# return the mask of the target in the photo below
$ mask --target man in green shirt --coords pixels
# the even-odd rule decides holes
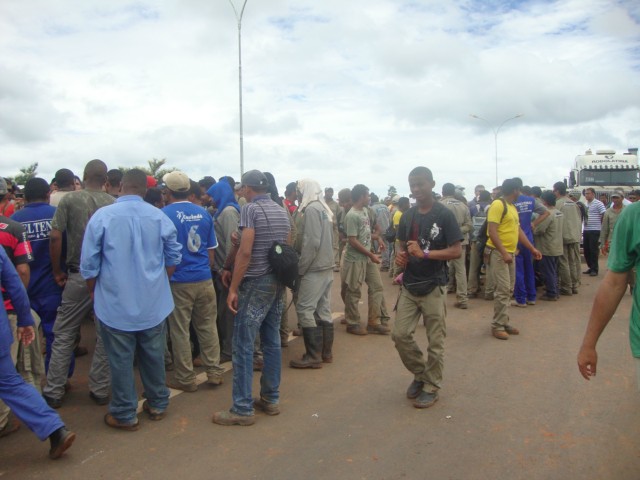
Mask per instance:
[[[586,380],[596,375],[597,359],[596,347],[597,341],[615,312],[626,290],[628,278],[628,272],[637,267],[640,262],[640,203],[635,203],[624,208],[618,219],[610,245],[610,251],[607,264],[608,270],[597,291],[584,337],[577,359],[579,371]],[[630,318],[630,332],[629,336],[632,354],[635,358],[637,374],[640,386],[640,293],[639,289],[633,288],[633,302]]]
[[[358,184],[351,190],[352,205],[344,219],[344,228],[347,240],[341,277],[342,282],[345,287],[344,301],[345,305],[345,318],[347,322],[347,333],[358,335],[364,335],[368,333],[389,334],[389,327],[380,323],[381,312],[380,311],[383,300],[383,288],[378,267],[381,261],[379,257],[372,252],[371,223],[368,210],[369,198],[369,189],[364,185]],[[362,285],[366,282],[369,289],[369,323],[366,330],[360,325],[360,316],[358,308]]]

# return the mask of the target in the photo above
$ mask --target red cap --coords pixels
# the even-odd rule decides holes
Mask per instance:
[[[152,176],[147,175],[147,188],[157,187],[157,180]]]

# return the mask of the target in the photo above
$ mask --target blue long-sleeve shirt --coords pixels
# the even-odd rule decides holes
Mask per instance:
[[[80,272],[85,279],[96,278],[94,306],[97,317],[108,326],[122,331],[137,331],[149,329],[161,323],[175,308],[165,267],[178,265],[181,260],[181,246],[176,239],[176,228],[162,211],[145,202],[138,195],[127,195],[117,199],[116,203],[99,209],[91,218],[87,225],[82,246]]]
[[[30,303],[26,291],[18,274],[3,248],[0,248],[0,282],[2,286],[6,291],[12,302],[18,321],[18,327],[33,326],[34,322],[30,309]],[[0,305],[0,355],[8,355],[14,339],[13,338],[4,304]]]

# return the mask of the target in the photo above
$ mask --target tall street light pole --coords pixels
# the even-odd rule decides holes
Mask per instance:
[[[481,117],[474,114],[470,114],[471,117],[477,119],[481,120],[487,123],[493,132],[494,133],[495,149],[495,168],[496,186],[499,186],[498,179],[498,134],[500,130],[504,124],[510,121],[524,116],[524,114],[519,114],[509,118],[501,122],[497,128],[490,122],[486,119]]]
[[[243,15],[247,0],[244,0],[239,14],[232,0],[229,0],[237,20],[238,30],[238,56],[239,88],[239,129],[240,141],[239,139],[240,147],[240,172],[241,178],[244,173],[243,141],[243,119],[242,96],[242,65],[241,42],[241,24]]]

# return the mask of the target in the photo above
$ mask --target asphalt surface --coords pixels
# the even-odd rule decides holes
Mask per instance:
[[[511,308],[511,321],[522,333],[503,342],[490,336],[491,302],[470,299],[470,310],[454,309],[455,295],[449,295],[444,380],[439,402],[427,410],[414,409],[404,394],[413,377],[402,365],[389,336],[371,335],[360,337],[348,335],[337,321],[333,363],[317,370],[293,370],[287,362],[303,353],[302,339],[292,339],[284,351],[280,415],[272,417],[257,413],[255,425],[248,427],[223,427],[211,423],[212,413],[231,406],[232,371],[225,374],[225,383],[217,388],[202,384],[196,393],[182,393],[172,398],[166,419],[154,423],[141,413],[139,432],[124,432],[111,429],[102,422],[108,407],[98,407],[89,399],[86,375],[91,355],[78,359],[78,370],[59,414],[78,437],[72,448],[58,462],[47,459],[48,443],[41,443],[24,426],[16,433],[0,440],[0,479],[215,479],[563,479],[640,479],[640,414],[635,370],[628,343],[628,318],[632,298],[627,294],[598,345],[599,361],[597,377],[586,383],[578,373],[575,360],[600,277],[584,276],[580,294],[552,303],[542,302],[524,309]],[[335,274],[333,308],[336,315],[343,310],[339,295],[339,274]],[[398,293],[384,274],[387,304],[392,308]],[[83,327],[83,344],[92,349],[94,334],[90,323]],[[423,325],[418,327],[416,336],[424,351],[427,343]],[[259,392],[259,374],[254,375],[254,394]],[[360,305],[364,323],[367,305]]]

